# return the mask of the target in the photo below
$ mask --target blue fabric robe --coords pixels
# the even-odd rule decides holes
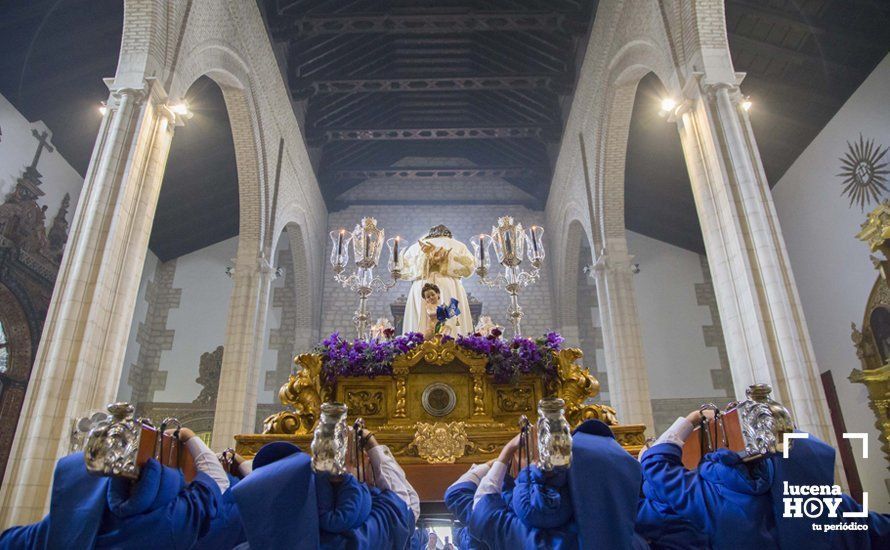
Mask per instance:
[[[477,485],[469,480],[451,485],[446,491],[444,498],[445,504],[456,520],[464,526],[457,529],[455,535],[455,545],[461,550],[487,550],[488,546],[483,542],[472,537],[468,527],[473,501]]]
[[[211,522],[209,529],[197,542],[192,550],[216,550],[232,548],[247,541],[246,536],[236,502],[232,494],[232,489],[242,479],[227,473],[230,482],[229,489],[222,494],[220,501],[217,515]]]
[[[310,457],[301,451],[259,467],[254,460],[254,470],[231,490],[232,496],[237,505],[247,540],[251,548],[267,550],[292,550],[315,549],[319,547],[319,520],[316,499],[315,476],[311,468]]]
[[[99,526],[106,508],[106,497],[108,478],[92,476],[85,469],[83,453],[75,453],[59,460],[55,468],[51,494],[50,513],[40,522],[27,526],[11,527],[0,535],[0,549],[21,549],[64,548],[89,548],[94,545]],[[70,518],[70,521],[62,521],[50,522],[54,518]]]
[[[191,548],[199,536],[206,532],[216,512],[220,493],[217,484],[206,474],[199,473],[193,482],[186,487],[180,471],[164,467],[154,460],[150,460],[142,469],[139,480],[134,484],[125,479],[96,477],[86,471],[82,453],[76,453],[59,460],[55,470],[49,516],[34,526],[14,532],[14,541],[36,546],[8,546],[12,548],[94,548],[137,549],[151,547],[178,548]],[[40,538],[46,532],[45,542]]]
[[[273,443],[276,447],[260,462],[261,449],[254,461],[254,471],[231,490],[239,511],[247,540],[251,548],[277,550],[355,548],[382,550],[389,548],[404,550],[414,531],[414,516],[407,504],[391,491],[384,491],[361,484],[351,476],[345,476],[344,481],[333,487],[326,475],[317,475],[311,470],[311,458],[293,445]]]
[[[383,490],[360,483],[353,475],[346,475],[338,484],[332,484],[326,475],[318,475],[316,479],[317,487],[321,548],[325,550],[346,549],[404,550],[414,534],[415,520],[413,512],[404,501],[391,491]]]
[[[109,478],[107,498],[107,509],[103,517],[97,538],[95,548],[133,549],[160,548],[189,549],[209,530],[211,522],[217,512],[221,493],[216,482],[206,474],[199,472],[191,483],[186,485],[181,471],[164,466],[151,458],[142,468],[139,479],[135,484],[123,478]]]
[[[498,549],[549,548],[559,550],[582,549],[628,549],[637,547],[633,529],[641,481],[640,466],[615,440],[607,426],[599,421],[587,421],[573,433],[573,455],[572,466],[565,480],[557,476],[538,475],[532,468],[517,481],[511,499],[514,509],[508,506],[500,494],[484,495],[470,513],[470,530],[473,536],[488,543],[489,547]],[[565,522],[557,526],[552,519],[553,514]],[[571,506],[571,514],[566,513],[566,505]]]
[[[784,517],[784,483],[791,485],[834,485],[835,449],[811,435],[806,439],[793,439],[787,460],[780,453],[769,458],[775,469],[774,480],[770,491],[779,541],[782,548],[804,547],[810,550],[845,548],[867,550],[871,548],[890,548],[890,516],[871,512],[867,518],[844,518],[843,512],[861,512],[861,506],[848,495],[841,495],[842,501],[835,518]],[[866,531],[843,530],[831,531],[813,530],[813,524],[826,525],[852,523],[868,524],[870,528]]]
[[[714,549],[748,549],[766,550],[778,548],[769,490],[774,477],[773,464],[768,461],[760,461],[751,466],[743,464],[737,454],[726,449],[720,449],[705,456],[695,471],[686,470],[681,461],[682,450],[675,444],[664,443],[652,446],[641,460],[647,497],[664,505],[706,535]]]
[[[708,537],[691,523],[677,514],[668,505],[656,500],[647,497],[646,481],[643,482],[643,494],[640,499],[635,527],[636,533],[647,542],[650,548],[654,550],[707,550],[711,548]]]

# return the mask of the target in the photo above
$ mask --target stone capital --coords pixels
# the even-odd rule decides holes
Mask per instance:
[[[600,272],[604,273],[608,272],[614,274],[633,274],[633,262],[634,256],[624,252],[609,252],[604,248],[597,257],[593,265],[593,272]]]

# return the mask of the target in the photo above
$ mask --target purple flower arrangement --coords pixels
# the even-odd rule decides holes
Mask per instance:
[[[558,351],[564,340],[558,333],[551,332],[538,339],[522,338],[502,339],[500,330],[496,328],[487,336],[476,334],[457,337],[456,344],[461,347],[488,357],[487,373],[491,375],[496,383],[510,383],[523,374],[536,374],[548,379],[556,378],[557,366],[552,351]],[[392,360],[398,355],[406,353],[425,340],[421,333],[409,333],[386,340],[346,340],[337,331],[317,345],[315,351],[322,355],[322,379],[325,384],[332,384],[341,377],[392,375]],[[452,340],[451,336],[443,336],[444,341]]]

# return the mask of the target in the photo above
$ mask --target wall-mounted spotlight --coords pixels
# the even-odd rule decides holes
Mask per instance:
[[[177,115],[185,117],[191,115],[187,104],[183,101],[170,105],[169,107],[172,112]]]
[[[108,109],[106,103],[107,102],[101,101],[98,110],[102,116],[106,116]]]
[[[672,98],[668,97],[661,100],[661,109],[659,112],[659,116],[664,117],[669,116],[667,115],[672,114],[677,106],[677,102]]]
[[[752,106],[752,102],[750,98],[750,96],[743,96],[742,100],[740,105],[744,111],[749,111]]]

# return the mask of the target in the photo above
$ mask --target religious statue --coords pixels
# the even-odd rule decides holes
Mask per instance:
[[[450,306],[453,298],[457,303],[451,311],[457,314],[444,320],[439,330],[452,336],[473,333],[473,324],[467,294],[460,280],[473,274],[474,258],[465,245],[454,238],[450,230],[445,225],[438,225],[430,229],[427,235],[409,248],[402,258],[401,277],[405,280],[413,281],[407,300],[403,326],[404,332],[435,333],[438,318],[432,318],[427,312],[427,307]],[[428,304],[424,297],[423,289],[426,284],[436,285],[438,297],[435,304]]]

